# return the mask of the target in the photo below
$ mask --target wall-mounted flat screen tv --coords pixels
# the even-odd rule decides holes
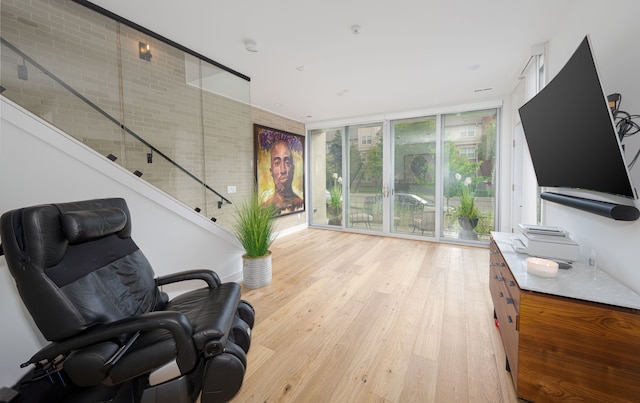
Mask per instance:
[[[519,109],[522,124],[539,186],[583,189],[622,196],[635,199],[636,195],[629,174],[606,96],[601,85],[588,35],[556,76],[534,97]]]

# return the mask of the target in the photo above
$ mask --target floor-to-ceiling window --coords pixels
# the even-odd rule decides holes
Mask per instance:
[[[496,160],[497,108],[488,110],[472,111],[443,115],[442,122],[443,129],[442,144],[442,176],[443,190],[442,197],[444,209],[442,211],[442,237],[473,241],[489,239],[489,233],[495,228]]]
[[[310,150],[311,154],[310,163],[311,172],[309,184],[311,189],[311,208],[310,223],[319,225],[342,226],[343,208],[343,175],[342,162],[343,138],[344,128],[332,128],[311,130],[308,135],[310,142]]]
[[[495,226],[496,165],[498,124],[498,108],[398,119],[365,124],[310,129],[312,212],[310,224],[358,231],[470,242],[486,242]]]

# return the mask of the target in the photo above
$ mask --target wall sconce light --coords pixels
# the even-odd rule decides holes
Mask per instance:
[[[111,154],[109,154],[106,156],[109,160],[114,161],[118,160],[116,159],[118,158],[114,155],[110,153]]]
[[[196,208],[194,210],[198,213],[202,212],[200,211],[202,210],[198,207],[194,207]]]
[[[17,68],[18,78],[22,80],[28,80],[28,73],[27,66],[26,66],[24,58],[23,59],[23,63],[22,65],[18,65]]]
[[[151,61],[150,60],[152,56],[150,52],[150,45],[145,43],[139,42],[139,58],[147,61]]]
[[[215,217],[211,217],[211,221],[215,223],[217,220]]]
[[[136,170],[132,173],[138,177],[140,177],[144,174],[141,171],[137,170]]]

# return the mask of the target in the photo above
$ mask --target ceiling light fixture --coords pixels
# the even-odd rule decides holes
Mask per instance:
[[[361,26],[359,25],[353,25],[352,27],[351,25],[351,30],[352,34],[357,35],[361,32]]]
[[[259,48],[258,49],[258,45],[255,41],[251,40],[247,40],[246,42],[245,40],[245,49],[250,52],[258,52]]]

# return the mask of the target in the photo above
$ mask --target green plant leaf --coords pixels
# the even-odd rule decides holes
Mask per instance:
[[[467,186],[462,186],[460,196],[460,206],[455,209],[456,216],[466,218],[476,218],[480,216],[480,212],[475,205],[475,195]]]
[[[247,256],[252,257],[259,257],[267,255],[269,248],[273,242],[275,207],[272,205],[263,205],[255,191],[250,197],[235,205],[236,219],[234,230],[237,238],[245,250]]]

